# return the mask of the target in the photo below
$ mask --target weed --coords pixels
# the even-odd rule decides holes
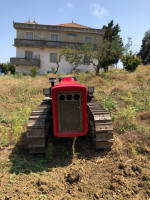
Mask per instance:
[[[21,79],[22,78],[22,74],[21,74],[17,72],[14,73],[14,78]]]
[[[38,174],[36,173],[31,172],[30,175],[32,175],[38,177]]]
[[[127,96],[123,96],[121,97],[122,99],[123,100],[127,103],[133,106],[133,101],[134,103],[133,97],[131,91],[128,91],[126,95]]]
[[[23,131],[24,131],[23,126],[27,123],[31,110],[30,108],[26,106],[27,107],[21,108],[20,108],[19,112],[18,110],[13,112],[12,126],[13,138],[15,142],[17,141]]]
[[[130,149],[131,147],[131,152],[134,157],[136,157],[138,152],[137,151],[135,147],[134,148],[133,144],[129,143]]]
[[[4,146],[8,145],[8,133],[7,129],[0,124],[0,130],[1,134],[0,137],[1,135],[0,140],[0,146]]]
[[[20,174],[21,173],[29,174],[30,173],[35,173],[39,171],[41,172],[45,172],[46,167],[47,169],[48,164],[47,160],[43,159],[42,155],[37,156],[35,157],[32,155],[27,155],[29,154],[25,155],[26,154],[22,155],[17,155],[17,154],[12,158],[11,158],[9,170],[10,173]]]
[[[0,122],[3,123],[9,123],[10,121],[7,115],[5,114],[7,113],[1,112],[0,115]]]
[[[45,175],[46,173],[45,169],[44,171],[41,172],[40,175]]]
[[[16,143],[20,135],[23,131],[23,127],[21,125],[20,121],[19,121],[15,118],[14,117],[12,124],[12,126],[13,138]]]
[[[119,126],[115,129],[119,132],[117,133],[123,133],[127,130],[125,126],[123,125],[117,125]]]
[[[48,197],[46,195],[42,194],[41,194],[38,199],[38,200],[42,200],[40,199],[42,198],[46,199]]]
[[[108,97],[104,97],[102,101],[102,105],[106,108],[107,111],[111,112],[112,109],[116,109],[117,107],[117,106],[116,102],[111,99],[113,98]]]
[[[14,173],[10,175],[9,178],[10,183],[14,183],[13,182],[12,178],[17,174]]]
[[[119,123],[117,130],[120,133],[122,133],[129,130],[133,130],[136,129],[136,124],[137,126],[135,119],[135,108],[129,105],[130,106],[126,106],[128,107],[122,109],[119,113],[120,116]]]

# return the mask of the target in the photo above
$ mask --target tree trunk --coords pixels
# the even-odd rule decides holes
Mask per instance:
[[[57,73],[59,68],[59,64],[57,62],[57,67],[55,73],[56,74]]]
[[[101,66],[99,62],[98,63],[98,64],[96,68],[96,76],[100,75],[99,74],[100,66]]]

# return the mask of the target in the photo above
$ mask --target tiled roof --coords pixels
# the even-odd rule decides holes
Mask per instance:
[[[82,25],[72,22],[71,23],[67,23],[54,25],[54,26],[58,26],[69,27],[82,28],[91,28],[83,25]]]

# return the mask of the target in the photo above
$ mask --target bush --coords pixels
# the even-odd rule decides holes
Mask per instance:
[[[2,69],[2,73],[7,74],[8,74],[9,70],[11,73],[11,74],[15,74],[15,67],[14,66],[9,64],[10,63],[0,63],[0,68]]]
[[[36,67],[34,66],[30,68],[30,72],[32,77],[36,77],[38,73],[38,71]]]
[[[123,56],[121,60],[125,69],[130,72],[131,72],[135,71],[137,67],[141,62],[142,61],[137,55],[132,53],[132,51],[130,51],[130,52]]]

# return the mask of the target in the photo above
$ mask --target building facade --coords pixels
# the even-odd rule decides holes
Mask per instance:
[[[16,37],[14,40],[14,45],[16,48],[16,58],[10,58],[10,63],[16,66],[16,71],[20,73],[26,72],[29,73],[30,67],[34,66],[38,68],[39,74],[44,74],[51,71],[52,67],[55,68],[57,67],[57,55],[60,49],[66,46],[73,46],[71,45],[79,46],[83,44],[88,41],[90,41],[95,44],[101,39],[104,33],[103,29],[96,29],[74,23],[74,22],[70,23],[55,25],[47,25],[37,24],[35,21],[31,22],[30,21],[23,23],[13,22],[13,26],[16,30]],[[60,63],[58,73],[69,73],[73,70],[73,66],[69,63],[63,58]],[[86,63],[79,66],[79,70],[82,72],[90,71],[94,70],[92,64]]]

